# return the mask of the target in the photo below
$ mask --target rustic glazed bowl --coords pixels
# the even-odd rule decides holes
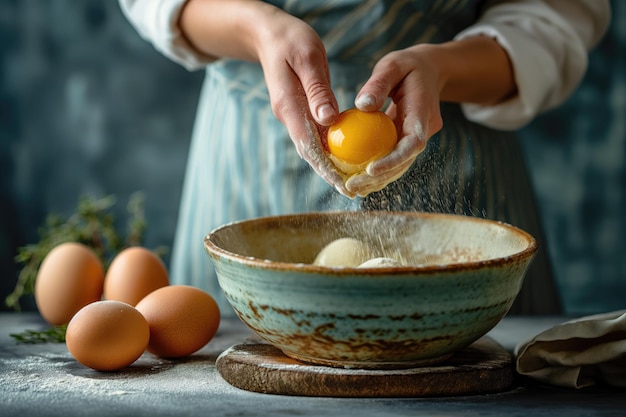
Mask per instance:
[[[527,233],[508,224],[465,216],[408,212],[319,212],[252,219],[228,224],[214,230],[205,237],[205,247],[215,267],[221,288],[239,318],[261,338],[280,349],[289,357],[307,363],[349,368],[392,368],[421,366],[444,360],[484,335],[504,317],[519,292],[526,271],[537,249],[535,238]],[[409,266],[369,268],[324,267],[311,264],[324,245],[343,237],[357,238],[375,247],[381,255],[403,260]]]

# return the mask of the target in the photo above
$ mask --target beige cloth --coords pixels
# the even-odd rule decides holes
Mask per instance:
[[[521,374],[548,384],[573,388],[581,388],[599,384],[607,384],[618,387],[626,388],[626,310],[584,317],[560,324],[539,334],[531,339],[516,346],[515,351],[517,371]]]

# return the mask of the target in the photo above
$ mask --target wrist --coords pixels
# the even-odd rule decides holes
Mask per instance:
[[[278,11],[274,6],[258,0],[189,0],[182,10],[179,21],[179,26],[184,36],[192,46],[202,53],[219,58],[223,57],[253,61],[258,61],[259,39],[265,26],[272,26],[267,17]]]
[[[517,90],[512,66],[507,54],[504,50],[494,39],[483,36],[478,36],[434,45],[429,45],[425,48],[428,61],[435,65],[438,76],[438,87],[442,101],[472,103],[487,105],[497,104],[515,95]]]
[[[253,0],[245,0],[244,3],[252,3],[250,7],[246,7],[244,11],[234,10],[240,17],[236,28],[245,40],[247,58],[256,62],[260,61],[263,55],[263,51],[278,44],[278,41],[284,37],[286,30],[289,26],[289,19],[294,18],[281,9],[273,5],[263,1]]]

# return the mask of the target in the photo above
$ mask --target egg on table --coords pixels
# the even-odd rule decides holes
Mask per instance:
[[[166,267],[160,258],[152,251],[143,247],[136,246],[124,249],[115,256],[106,273],[103,292],[104,299],[122,301],[134,306],[147,295],[157,289],[169,285],[169,277]]]
[[[86,245],[74,242],[67,242],[55,246],[46,256],[40,266],[36,278],[34,292],[36,305],[41,316],[51,325],[67,324],[78,311],[85,306],[101,299],[103,289],[104,271],[103,265],[97,255]]]
[[[329,127],[327,134],[327,144],[329,152],[329,157],[336,167],[345,174],[350,175],[363,171],[370,162],[381,158],[389,154],[397,144],[398,136],[393,120],[382,111],[366,112],[353,108],[341,112],[336,122]]]
[[[148,344],[150,333],[148,322],[142,314],[132,306],[126,303],[112,300],[105,300],[92,303],[82,308],[69,322],[66,332],[66,345],[69,351],[76,360],[86,366],[99,371],[113,371],[127,367],[137,360],[144,352]]]
[[[157,289],[146,296],[136,305],[137,310],[146,318],[150,329],[150,339],[146,350],[156,356],[167,358],[178,358],[190,355],[203,347],[214,337],[218,329],[220,321],[220,312],[217,304],[211,295],[195,287],[183,285],[172,285]]]

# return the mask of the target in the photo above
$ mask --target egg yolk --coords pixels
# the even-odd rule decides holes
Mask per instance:
[[[395,126],[391,118],[381,111],[364,112],[354,108],[342,112],[336,122],[330,126],[327,135],[327,141],[331,159],[340,170],[347,174],[351,174],[364,169],[367,163],[385,156],[393,150],[397,142],[397,134]]]

